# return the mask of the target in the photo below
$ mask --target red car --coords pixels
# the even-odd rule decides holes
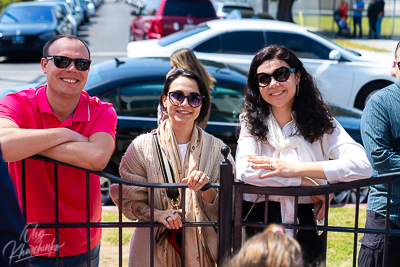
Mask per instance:
[[[213,6],[210,0],[145,0],[143,6],[139,9],[139,13],[132,11],[132,15],[135,16],[130,27],[130,41],[152,39],[160,38],[176,32],[182,30],[192,27],[198,24],[209,20],[218,19]]]

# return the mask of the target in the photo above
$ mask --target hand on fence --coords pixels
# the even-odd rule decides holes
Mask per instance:
[[[154,216],[155,221],[156,221],[163,224],[164,225],[169,229],[178,229],[182,227],[182,223],[181,218],[182,211],[181,209],[177,210],[171,209],[167,209],[169,210],[155,210]]]
[[[290,163],[286,161],[283,160],[270,157],[261,156],[257,156],[255,157],[249,157],[248,162],[253,163],[251,166],[253,168],[270,170],[270,172],[261,175],[260,178],[266,178],[276,176],[284,177],[288,178],[297,176],[295,170],[295,168],[296,164]]]
[[[196,171],[198,170],[191,172],[187,178],[182,179],[182,182],[187,183],[190,190],[192,190],[196,192],[200,190],[203,186],[209,183],[210,183],[210,179],[206,174],[201,171]]]

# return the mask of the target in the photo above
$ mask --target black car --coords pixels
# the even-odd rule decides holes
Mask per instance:
[[[158,102],[164,83],[166,73],[171,69],[169,58],[120,58],[92,65],[85,89],[90,95],[97,96],[103,101],[112,103],[118,114],[116,141],[116,149],[105,171],[119,176],[118,167],[122,156],[133,139],[140,134],[148,132],[157,127],[157,110]],[[241,107],[244,86],[247,80],[246,73],[232,66],[211,61],[202,61],[202,63],[212,76],[216,78],[215,89],[211,91],[211,113],[206,131],[221,139],[231,148],[234,156],[236,150],[238,131],[238,119]],[[361,144],[360,127],[361,111],[331,106],[334,115],[337,119],[354,139]],[[101,178],[103,198],[103,204],[110,203],[108,189],[110,183],[107,179]]]
[[[25,2],[10,4],[2,13],[0,17],[0,56],[16,57],[27,56],[41,56],[43,47],[47,41],[56,35],[63,34],[73,34],[73,26],[67,18],[65,12],[57,3]]]

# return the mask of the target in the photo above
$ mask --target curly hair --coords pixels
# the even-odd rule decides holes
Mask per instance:
[[[266,61],[277,59],[284,61],[292,68],[301,73],[298,93],[295,97],[292,109],[293,118],[297,129],[297,133],[303,136],[305,140],[311,143],[322,138],[325,133],[332,133],[334,128],[333,120],[328,107],[324,102],[314,79],[308,72],[293,51],[286,47],[277,45],[272,45],[259,50],[253,59],[251,64],[247,81],[245,87],[245,92],[243,102],[243,112],[245,115],[245,123],[248,128],[250,133],[260,141],[267,141],[268,128],[266,121],[270,114],[270,104],[264,101],[260,93],[258,82],[253,78],[257,73],[258,67]]]
[[[166,79],[159,100],[159,104],[164,112],[166,110],[163,104],[163,96],[167,96],[171,85],[173,81],[180,77],[185,77],[193,80],[197,83],[200,94],[204,96],[201,107],[199,115],[195,121],[198,123],[202,122],[206,118],[209,108],[211,104],[210,100],[210,96],[207,88],[200,76],[193,72],[183,69],[175,69],[175,71],[170,74]]]
[[[304,265],[301,248],[298,242],[293,238],[285,234],[283,228],[272,223],[264,232],[254,236],[246,242],[235,256],[228,261],[224,262],[223,267],[303,267]]]

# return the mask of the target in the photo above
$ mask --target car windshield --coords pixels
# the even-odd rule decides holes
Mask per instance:
[[[164,12],[163,16],[176,16],[193,17],[210,18],[214,18],[215,16],[211,2],[207,1],[166,1]]]
[[[236,9],[238,10],[253,11],[253,8],[252,7],[238,6],[227,5],[222,8],[222,11],[227,13],[231,12],[231,11]]]
[[[323,38],[333,44],[340,47],[345,50],[357,56],[361,56],[361,54],[357,52],[343,47],[329,38],[321,34],[314,32],[312,33],[315,34]]]
[[[51,7],[43,6],[24,6],[22,7],[13,7],[6,9],[1,18],[0,19],[0,23],[8,24],[25,23],[36,23],[49,22],[47,23],[53,22],[53,15]]]
[[[168,36],[164,37],[159,39],[158,44],[163,47],[167,46],[178,41],[203,31],[211,29],[206,25],[200,25],[189,29],[177,32]]]

